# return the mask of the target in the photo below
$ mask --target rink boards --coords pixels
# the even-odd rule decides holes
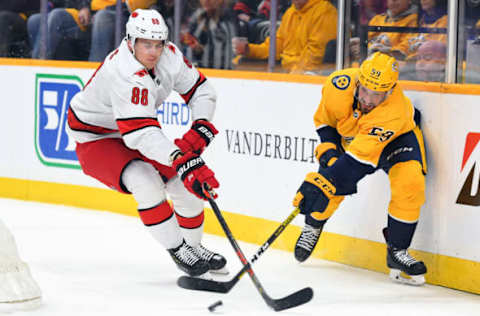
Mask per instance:
[[[314,128],[312,117],[320,99],[322,83],[325,78],[276,74],[210,70],[203,70],[217,90],[218,102],[214,122],[220,132],[204,154],[205,161],[215,172],[221,184],[218,201],[236,238],[261,245],[279,223],[292,211],[291,201],[305,174],[317,168],[312,153],[318,141]],[[72,96],[83,88],[98,64],[82,62],[64,62],[0,59],[0,75],[2,88],[3,114],[0,118],[3,133],[0,169],[0,196],[106,210],[137,217],[135,202],[132,197],[115,192],[83,174],[79,167],[74,150],[75,145],[65,133],[65,111]],[[480,85],[451,85],[402,82],[407,94],[423,114],[422,126],[426,142],[428,166],[427,185],[427,202],[423,208],[412,246],[413,253],[426,262],[429,269],[427,282],[480,294],[480,246],[477,241],[480,218],[479,166],[480,156],[480,126],[477,121],[479,116]],[[359,182],[358,194],[347,198],[325,227],[325,231],[315,252],[315,256],[386,273],[385,248],[381,231],[386,224],[388,203],[390,194],[387,176],[380,171]],[[171,95],[159,110],[159,121],[166,134],[173,138],[187,130],[191,122],[189,109],[178,95]],[[291,251],[303,222],[299,216],[272,247]],[[223,235],[212,213],[207,209],[205,230],[209,233]]]

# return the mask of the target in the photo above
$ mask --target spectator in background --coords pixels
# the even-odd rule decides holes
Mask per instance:
[[[31,15],[26,22],[27,28],[28,38],[31,49],[31,53],[29,57],[38,58],[32,56],[39,56],[40,52],[39,53],[40,45],[39,38],[41,26],[41,19],[42,15],[38,12]],[[48,1],[47,12],[47,17],[53,9],[58,7],[63,8],[65,7],[65,0],[54,0]]]
[[[446,0],[420,0],[421,9],[420,12],[418,25],[423,28],[447,28],[448,21]],[[446,44],[447,42],[447,35],[440,33],[418,33],[409,38],[408,42],[409,44],[408,54],[408,59],[415,58],[418,49],[421,44],[429,40],[440,41]]]
[[[174,42],[176,37],[174,25],[174,8],[175,0],[158,0],[156,4],[150,8],[157,10],[163,17],[169,29],[169,41]],[[199,7],[198,0],[190,0],[183,3],[181,12],[180,33],[184,33],[188,32],[189,24],[193,14]]]
[[[267,36],[269,36],[270,26],[270,18],[271,0],[236,0],[233,9],[236,16],[237,30],[238,36],[248,38],[249,43],[260,43],[264,41]],[[277,3],[277,8],[279,13],[278,20],[279,22],[281,16],[289,6],[290,4],[288,0],[279,0]]]
[[[417,27],[417,21],[418,17],[417,12],[417,6],[412,4],[411,0],[387,0],[387,10],[385,13],[374,16],[369,22],[369,26],[392,27]],[[398,32],[383,32],[369,32],[368,37],[369,41],[368,48],[368,53],[369,55],[377,51],[382,52],[394,57],[398,60],[405,60],[408,54],[408,49],[409,47],[408,40],[413,34]]]
[[[358,0],[353,2],[354,9],[352,11],[352,21],[356,21],[356,23],[352,23],[351,28],[351,32],[352,36],[350,39],[350,55],[353,61],[359,61],[361,57],[361,48],[362,42],[365,46],[367,43],[367,30],[368,22],[376,15],[385,12],[387,8],[385,0]]]
[[[257,17],[264,19],[268,19],[270,11],[271,3],[270,5],[271,0],[236,0],[233,9],[238,18],[243,21],[248,22],[253,19]]]
[[[10,0],[0,0],[0,29],[2,34],[0,37],[0,57],[30,57],[30,46],[28,42],[27,23],[27,16],[39,11],[39,1],[18,0],[14,1]]]
[[[67,0],[63,1],[56,1],[56,7],[48,15],[47,50],[46,59],[52,59],[83,60],[98,61],[102,61],[109,52],[114,49],[116,8],[116,0]],[[34,47],[32,55],[33,58],[39,58],[39,53],[40,39],[38,35],[40,27],[40,15],[33,15],[28,22],[28,29],[30,37]],[[135,9],[141,7],[146,7],[154,3],[156,0],[127,0],[127,2],[122,4],[122,25],[121,30],[124,31],[126,20],[129,15],[128,8]]]
[[[376,15],[380,14],[386,11],[387,7],[386,6],[386,1],[384,0],[360,0],[359,3],[359,8],[360,12],[359,21],[361,25],[367,25],[370,20]]]
[[[46,56],[44,56],[48,59],[84,60],[88,58],[89,40],[89,35],[87,29],[91,21],[90,0],[65,0],[65,1],[55,1],[55,8],[48,13],[47,23]],[[40,59],[40,43],[41,39],[39,35],[41,14],[34,14],[28,19],[27,23],[28,33],[33,47],[32,58]],[[91,2],[101,1],[103,0],[94,0]]]
[[[470,40],[476,38],[480,33],[478,33],[480,26],[479,22],[480,20],[480,0],[466,0],[465,6],[464,27],[465,30],[471,30],[468,32],[464,35]]]
[[[276,59],[281,61],[282,66],[285,71],[292,73],[297,73],[316,72],[322,69],[322,65],[326,49],[327,43],[336,38],[337,20],[337,10],[329,1],[323,0],[292,0],[292,4],[282,17],[281,23],[276,35]],[[256,59],[267,59],[269,54],[270,36],[263,43],[259,44],[246,43],[241,41],[234,40],[234,49],[237,54]]]
[[[416,71],[417,80],[428,81],[443,82],[445,78],[445,74],[446,54],[447,49],[446,44],[442,41],[431,40],[423,42],[418,49],[415,67]]]
[[[116,47],[115,38],[115,28],[116,18],[120,19],[121,38],[125,37],[125,25],[129,15],[129,9],[127,6],[129,2],[135,2],[132,0],[122,3],[121,10],[121,15],[117,18],[116,9],[116,0],[108,1],[107,6],[105,6],[105,1],[97,1],[93,0],[91,7],[92,11],[96,12],[92,20],[91,33],[91,46],[88,59],[89,61],[98,62],[103,61],[108,54],[110,52]],[[149,1],[153,3],[155,1]]]
[[[200,8],[195,11],[191,19],[188,32],[181,34],[181,42],[186,48],[186,55],[196,66],[204,68],[232,69],[233,52],[231,39],[235,36],[235,27],[233,17],[229,16],[225,0],[200,0]]]

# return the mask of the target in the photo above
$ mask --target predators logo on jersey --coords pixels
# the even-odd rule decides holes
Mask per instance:
[[[349,85],[351,81],[350,77],[347,75],[337,75],[339,76],[335,76],[332,80],[332,84],[337,88],[341,90],[345,90]]]

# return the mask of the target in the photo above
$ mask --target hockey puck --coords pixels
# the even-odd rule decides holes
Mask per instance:
[[[208,309],[210,312],[214,312],[218,306],[224,305],[222,304],[224,303],[220,300],[218,301],[217,301],[209,306]]]

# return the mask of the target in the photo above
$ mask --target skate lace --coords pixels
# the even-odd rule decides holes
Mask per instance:
[[[320,229],[317,229],[309,225],[305,225],[302,230],[302,232],[298,242],[297,241],[297,246],[301,247],[309,251],[312,251],[319,237],[320,233]]]
[[[190,266],[194,265],[199,259],[195,252],[194,253],[193,248],[185,244],[183,246],[179,248],[180,249],[175,252],[175,256],[180,260]]]
[[[405,248],[404,250],[399,250],[394,252],[394,255],[397,260],[404,264],[408,266],[410,266],[416,263],[418,261],[412,257]]]
[[[202,259],[208,261],[215,255],[215,253],[207,249],[200,244],[200,245],[194,248],[196,254]]]

